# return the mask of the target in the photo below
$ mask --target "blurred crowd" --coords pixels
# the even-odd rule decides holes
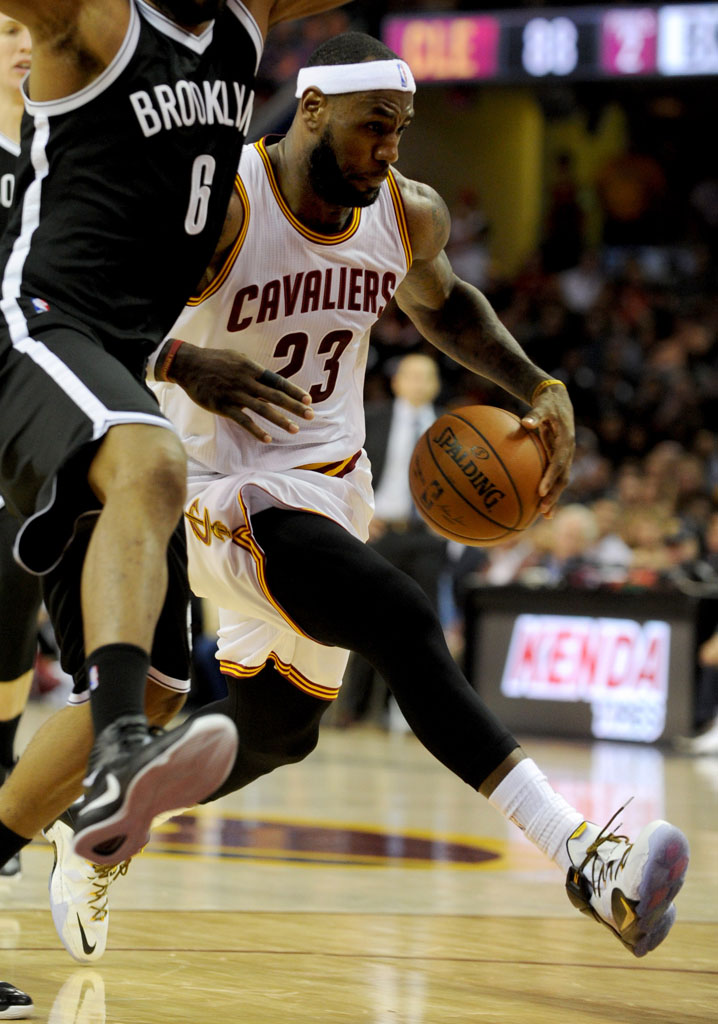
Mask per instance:
[[[582,586],[699,586],[718,589],[718,326],[716,215],[718,186],[707,173],[682,197],[683,213],[669,235],[656,238],[652,199],[633,204],[622,220],[616,212],[604,211],[602,238],[591,246],[586,241],[578,198],[565,166],[547,195],[543,237],[537,249],[512,279],[497,276],[490,259],[490,224],[476,193],[467,187],[452,207],[452,234],[446,250],[457,273],[485,292],[503,321],[538,365],[567,384],[576,414],[577,450],[570,483],[563,497],[563,507],[554,522],[540,522],[513,545],[453,557],[489,582],[566,583]],[[433,352],[397,308],[390,306],[373,333],[366,388],[367,399],[376,400],[386,393],[397,361],[408,352]],[[440,405],[498,404],[522,413],[523,409],[500,389],[439,356],[442,384]],[[653,184],[660,178],[652,160],[648,177]],[[620,177],[621,168],[612,167],[609,175]]]
[[[610,272],[596,252],[582,254],[578,266],[557,274],[544,271],[539,253],[514,281],[487,282],[483,288],[507,325],[541,367],[566,383],[576,412],[577,448],[570,483],[564,494],[561,511],[552,522],[539,521],[512,549],[504,546],[475,555],[476,569],[492,582],[504,583],[519,579],[589,586],[605,584],[673,585],[691,580],[718,588],[718,440],[715,399],[718,395],[717,305],[713,293],[685,295],[697,279],[676,277],[671,285],[651,283],[638,260],[628,256],[619,271]],[[397,359],[408,352],[430,350],[397,310],[388,310],[374,334],[366,394],[374,400],[381,396]],[[443,405],[494,404],[522,411],[502,390],[440,359]],[[466,277],[466,260],[452,258],[456,268]]]

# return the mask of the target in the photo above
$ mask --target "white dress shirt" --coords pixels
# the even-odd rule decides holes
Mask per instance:
[[[380,484],[375,491],[375,517],[389,522],[407,520],[412,514],[413,504],[409,487],[408,471],[410,459],[417,440],[425,430],[429,428],[436,418],[436,412],[432,404],[415,407],[402,398],[395,398],[393,404],[393,410],[388,440],[386,458]]]

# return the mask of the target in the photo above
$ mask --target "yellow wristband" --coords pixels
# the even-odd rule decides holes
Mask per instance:
[[[547,379],[540,382],[533,391],[530,404],[535,405],[537,399],[541,392],[548,387],[553,386],[560,386],[566,390],[566,386],[564,382],[558,379]]]

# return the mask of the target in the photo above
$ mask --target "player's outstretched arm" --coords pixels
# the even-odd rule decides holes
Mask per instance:
[[[531,406],[522,422],[526,428],[538,430],[549,457],[549,463],[539,488],[542,497],[541,512],[549,516],[568,480],[575,445],[573,411],[566,389],[557,382],[549,386],[539,387],[549,376],[529,359],[517,341],[501,322],[485,296],[473,286],[457,277],[444,250],[450,228],[450,217],[445,203],[434,190],[396,174],[403,196],[414,258],[411,269],[396,292],[396,300],[418,329],[433,345],[476,373],[489,379]]]
[[[49,5],[47,0],[5,0],[2,4],[2,13],[11,18],[16,19],[31,29],[42,24],[47,16]],[[71,14],[73,8],[81,7],[81,0],[58,0],[58,6],[63,14]],[[68,8],[67,13],[63,8]]]
[[[269,28],[278,22],[302,18],[346,5],[349,0],[244,0],[246,6],[257,22],[265,37]]]
[[[35,102],[46,102],[63,98],[84,88],[100,75],[116,56],[124,40],[130,18],[131,0],[0,0],[2,13],[17,20],[29,29],[32,40],[32,68],[29,81],[29,95]]]
[[[158,355],[155,370],[155,380],[178,384],[195,403],[211,412],[231,419],[259,440],[266,443],[273,439],[265,430],[253,421],[248,412],[258,413],[280,428],[290,433],[298,433],[299,425],[279,411],[284,410],[301,419],[312,419],[311,398],[304,390],[277,374],[266,369],[242,354],[225,349],[204,349],[176,339],[168,339]]]

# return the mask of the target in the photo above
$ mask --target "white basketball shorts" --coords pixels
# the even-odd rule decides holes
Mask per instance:
[[[362,451],[353,469],[341,478],[318,470],[262,471],[249,469],[233,476],[190,476],[185,514],[190,585],[197,596],[209,599],[219,610],[218,656],[223,674],[243,679],[260,671],[269,660],[292,683],[315,697],[330,700],[338,695],[349,652],[314,641],[281,608],[269,591],[264,572],[264,553],[252,534],[252,516],[269,507],[302,510],[329,517],[364,542],[374,507],[369,462]]]

